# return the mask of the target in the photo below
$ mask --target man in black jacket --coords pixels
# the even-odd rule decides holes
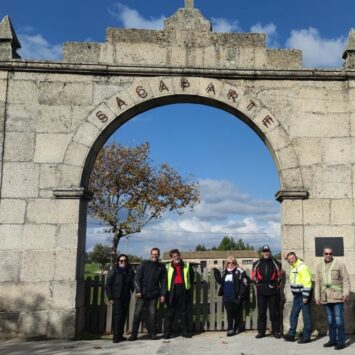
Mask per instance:
[[[269,306],[270,317],[272,328],[272,333],[276,339],[281,339],[279,313],[280,306],[279,285],[282,275],[280,263],[271,257],[271,251],[269,246],[265,245],[262,248],[262,258],[253,264],[252,273],[251,277],[256,287],[258,311],[258,333],[255,338],[261,338],[265,336],[266,326],[266,317],[267,309]]]
[[[194,272],[190,264],[182,260],[178,249],[174,249],[169,252],[171,259],[171,263],[167,264],[167,288],[168,292],[166,298],[167,310],[165,320],[165,331],[164,338],[168,340],[171,336],[173,322],[176,316],[181,320],[182,337],[188,338],[192,337],[189,331],[188,316],[188,306],[191,300],[192,300],[191,287],[194,281]]]
[[[155,320],[156,308],[158,300],[164,304],[166,291],[166,269],[164,265],[159,262],[160,250],[157,248],[152,248],[150,254],[150,260],[142,263],[138,269],[134,281],[135,290],[137,299],[135,307],[132,330],[132,334],[127,340],[132,341],[137,340],[137,335],[144,307],[148,310],[147,325],[148,332],[151,339],[156,340],[157,338],[155,328]]]
[[[117,265],[109,272],[106,283],[106,293],[109,301],[113,306],[113,342],[116,343],[127,339],[123,336],[124,328],[128,312],[131,295],[134,289],[134,278],[135,274],[129,263],[128,257],[124,254],[120,254],[117,259]]]

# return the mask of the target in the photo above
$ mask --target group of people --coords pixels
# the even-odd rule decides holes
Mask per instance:
[[[222,273],[217,269],[213,269],[214,276],[220,287],[218,295],[223,297],[223,303],[226,310],[228,326],[227,336],[232,336],[244,330],[243,315],[243,305],[248,293],[250,281],[255,285],[258,309],[257,338],[264,338],[266,331],[267,309],[269,309],[272,335],[278,339],[283,338],[287,341],[295,341],[299,314],[302,310],[304,326],[301,338],[297,342],[303,344],[311,342],[312,325],[310,304],[313,291],[318,305],[323,305],[327,317],[329,332],[329,341],[322,346],[333,347],[338,350],[345,348],[344,305],[350,294],[350,281],[345,265],[340,260],[333,258],[332,248],[324,248],[322,260],[315,273],[315,286],[313,290],[312,283],[312,273],[309,267],[292,251],[285,254],[284,257],[290,265],[290,287],[294,298],[290,318],[290,328],[287,334],[282,336],[281,326],[282,304],[280,288],[285,274],[280,263],[272,257],[270,247],[264,244],[261,258],[253,264],[250,279],[232,255],[227,258]],[[164,336],[165,340],[171,338],[174,319],[179,317],[182,337],[191,338],[188,319],[188,307],[192,299],[191,286],[194,281],[194,271],[190,264],[182,260],[179,250],[175,248],[169,252],[171,260],[166,266],[159,261],[160,251],[157,247],[150,251],[150,260],[142,262],[135,273],[129,263],[128,257],[124,254],[118,255],[116,267],[108,274],[106,286],[107,297],[113,306],[113,342],[117,343],[128,339],[123,336],[131,295],[134,290],[137,297],[133,319],[132,332],[128,340],[136,341],[143,311],[147,310],[146,325],[150,339],[158,339],[155,327],[155,315],[158,302],[166,305]]]
[[[327,347],[333,347],[337,350],[345,349],[344,304],[350,297],[350,281],[345,264],[339,260],[333,257],[333,250],[327,246],[323,250],[323,257],[315,272],[315,281],[313,290],[312,272],[308,266],[292,251],[285,253],[284,257],[290,265],[290,274],[289,279],[290,287],[293,297],[293,302],[290,317],[290,329],[283,337],[287,341],[295,341],[299,314],[302,311],[304,325],[301,338],[297,341],[300,345],[311,342],[312,323],[311,312],[311,304],[312,292],[314,291],[315,300],[318,305],[322,305],[326,314],[329,334],[329,341],[322,346]],[[284,273],[279,262],[272,258],[270,249],[266,244],[262,249],[262,258],[253,265],[251,277],[256,287],[258,310],[258,333],[255,338],[264,338],[266,328],[266,311],[269,306],[272,333],[276,339],[282,337],[280,319],[281,314],[280,286]]]

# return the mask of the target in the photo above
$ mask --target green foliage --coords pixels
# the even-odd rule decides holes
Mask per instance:
[[[245,242],[241,239],[240,239],[236,241],[233,237],[226,236],[225,235],[218,246],[214,246],[210,249],[206,248],[204,244],[198,244],[195,249],[197,251],[217,251],[236,250],[254,250],[254,247]]]
[[[198,244],[195,249],[195,251],[206,251],[208,250],[204,244]]]
[[[132,147],[125,147],[119,144],[113,143],[102,148],[97,157],[89,181],[89,190],[93,193],[93,197],[88,206],[88,214],[102,221],[107,227],[105,231],[112,234],[112,261],[116,254],[118,245],[121,238],[141,231],[144,226],[152,220],[160,218],[166,212],[175,211],[181,215],[186,207],[193,208],[199,201],[199,188],[198,183],[186,181],[172,168],[168,164],[154,165],[149,158],[150,148],[148,143]]]
[[[100,265],[102,270],[103,268],[104,270],[105,265],[110,262],[111,259],[112,249],[110,246],[108,246],[100,244],[96,244],[93,249],[89,254],[90,259],[92,263],[96,263]]]

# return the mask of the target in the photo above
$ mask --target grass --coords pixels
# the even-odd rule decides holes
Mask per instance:
[[[100,274],[96,272],[100,272],[100,265],[95,263],[87,263],[85,264],[84,275],[85,279],[87,279],[89,277],[93,278],[92,279],[97,275],[101,276],[100,275]]]

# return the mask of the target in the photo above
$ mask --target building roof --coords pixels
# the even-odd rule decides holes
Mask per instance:
[[[224,259],[228,257],[228,256],[232,256],[238,259],[239,258],[258,258],[258,255],[256,251],[252,250],[231,250],[227,251],[201,251],[187,252],[181,251],[182,260],[183,259]],[[163,260],[170,259],[169,252],[164,252],[163,256]]]

